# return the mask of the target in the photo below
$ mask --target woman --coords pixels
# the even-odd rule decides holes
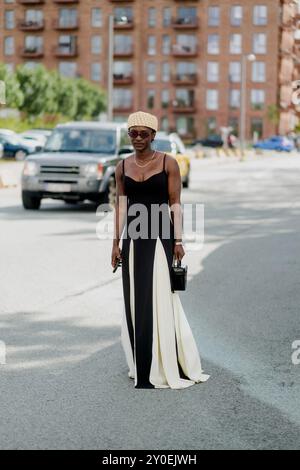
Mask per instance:
[[[115,211],[115,228],[111,262],[114,268],[118,262],[118,257],[122,262],[122,274],[124,302],[122,329],[122,342],[129,370],[129,377],[134,379],[135,388],[168,388],[179,389],[188,387],[197,382],[205,382],[210,376],[203,374],[198,350],[177,292],[172,291],[170,273],[173,259],[181,260],[185,254],[181,238],[181,225],[182,217],[180,203],[181,181],[178,163],[173,157],[151,149],[151,143],[154,139],[158,126],[157,118],[151,114],[140,111],[130,115],[128,119],[128,132],[135,152],[116,166],[117,200]],[[151,212],[156,206],[171,208],[171,219],[168,211],[162,211],[155,220]],[[126,225],[120,251],[119,244],[124,225]],[[141,221],[141,215],[146,215]],[[169,236],[164,236],[167,231]]]

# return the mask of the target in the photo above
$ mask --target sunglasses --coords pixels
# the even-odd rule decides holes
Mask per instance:
[[[128,133],[130,137],[135,139],[136,138],[139,136],[143,139],[148,138],[150,135],[150,133],[146,131],[143,131],[139,132],[135,130],[128,131]]]

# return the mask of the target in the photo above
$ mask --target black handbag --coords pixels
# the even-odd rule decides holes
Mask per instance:
[[[171,270],[171,283],[172,291],[181,291],[186,290],[187,280],[187,266],[185,265],[181,265],[181,261],[177,259],[177,267],[176,265],[172,265]]]

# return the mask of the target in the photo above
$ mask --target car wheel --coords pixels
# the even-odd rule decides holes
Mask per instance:
[[[16,161],[23,161],[25,159],[26,155],[27,155],[25,151],[21,150],[19,150],[15,153],[15,157]]]
[[[22,191],[22,201],[24,209],[34,210],[38,210],[40,208],[41,202],[41,198],[36,196],[33,196],[26,191]]]

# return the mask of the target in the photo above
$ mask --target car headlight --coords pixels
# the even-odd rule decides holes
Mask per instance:
[[[86,164],[83,169],[83,173],[87,176],[94,176],[98,178],[101,178],[103,175],[103,165],[100,163],[89,163],[91,164]]]
[[[38,166],[35,162],[31,161],[25,161],[24,165],[23,174],[26,176],[33,176],[37,175],[38,171]]]

